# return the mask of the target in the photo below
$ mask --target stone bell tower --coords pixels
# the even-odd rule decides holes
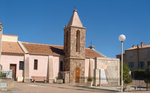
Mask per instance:
[[[85,30],[87,30],[83,26],[78,15],[77,10],[74,10],[71,18],[69,22],[68,26],[64,27],[64,50],[65,54],[64,63],[64,69],[65,71],[69,71],[69,82],[72,83],[84,83],[85,81],[84,77],[85,71]]]

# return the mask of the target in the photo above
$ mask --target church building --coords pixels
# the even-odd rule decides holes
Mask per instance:
[[[58,80],[56,79],[58,78],[62,79],[64,83],[82,83],[82,84],[86,83],[88,78],[92,78],[93,82],[93,85],[97,85],[95,86],[102,85],[114,85],[119,86],[120,82],[120,63],[119,59],[113,58],[109,58],[107,57],[95,50],[93,46],[91,46],[88,48],[85,47],[86,32],[86,28],[83,26],[81,21],[78,15],[77,10],[74,10],[70,20],[67,26],[64,27],[64,46],[57,45],[43,44],[18,41],[18,36],[14,35],[8,35],[2,34],[2,23],[0,23],[0,38],[1,42],[0,46],[1,50],[0,59],[0,64],[3,72],[4,71],[12,70],[12,78],[13,78],[19,82],[43,81],[45,81],[50,83],[54,83]]]

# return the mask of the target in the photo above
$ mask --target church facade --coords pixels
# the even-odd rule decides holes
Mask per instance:
[[[1,54],[0,65],[2,66],[2,70],[6,71],[12,69],[13,74],[12,75],[13,78],[18,81],[25,82],[30,82],[33,80],[42,80],[50,82],[48,83],[55,83],[58,77],[62,79],[64,83],[86,83],[89,77],[93,79],[93,84],[97,86],[98,85],[110,85],[114,84],[119,87],[120,81],[120,63],[119,59],[111,58],[109,58],[105,56],[97,51],[91,46],[88,48],[85,47],[86,32],[86,28],[84,27],[83,26],[81,21],[76,10],[74,10],[68,25],[64,27],[64,46],[55,45],[43,44],[33,43],[18,41],[18,36],[10,35],[5,35],[1,33]],[[2,23],[0,26],[2,28]]]

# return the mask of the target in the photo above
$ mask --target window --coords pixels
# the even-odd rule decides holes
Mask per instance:
[[[133,68],[134,66],[134,62],[128,62],[128,66],[129,68]]]
[[[147,55],[150,56],[150,49],[147,49]]]
[[[34,70],[37,70],[38,68],[38,60],[36,58],[34,61]]]
[[[69,47],[67,46],[69,42],[69,38],[68,35],[69,37],[69,32],[67,30],[66,35],[66,45],[67,49]]]
[[[147,64],[147,68],[150,68],[150,61],[148,61]]]
[[[70,32],[68,30],[65,32],[65,36],[64,41],[65,39],[64,44],[64,51],[67,52],[68,52],[69,49],[66,48],[69,48],[69,43],[70,39],[69,41],[70,37],[70,34],[69,36]]]
[[[79,29],[76,33],[76,52],[80,52],[80,32]]]
[[[62,71],[63,71],[63,61],[60,61],[59,70]]]
[[[133,52],[131,50],[129,53],[130,58],[131,57],[133,56]]]
[[[139,68],[140,66],[140,69],[144,69],[144,62],[140,62],[139,66],[140,64]]]
[[[24,61],[20,61],[19,64],[19,70],[24,70]]]

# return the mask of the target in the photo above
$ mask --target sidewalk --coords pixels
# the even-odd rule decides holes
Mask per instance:
[[[91,87],[83,85],[78,85],[75,87],[80,87],[90,89],[103,90],[105,90],[115,92],[120,92],[120,87],[104,87],[100,86],[102,87],[94,86]]]
[[[34,93],[32,92],[37,93],[51,93],[49,92],[54,93],[120,93],[120,87],[94,87],[96,86],[89,87],[85,85],[79,85],[75,84],[77,85],[65,84],[56,84],[40,83],[19,83],[15,82],[15,86],[13,90],[9,91],[0,92],[1,93]],[[150,93],[150,91],[145,91],[141,90],[143,91],[136,90],[138,91],[123,92],[126,93]]]
[[[115,93],[122,93],[120,91],[120,87],[106,87],[100,86],[102,87],[98,86],[100,87],[96,86],[92,86],[92,87],[82,85],[79,85],[75,87],[80,87],[90,89],[102,90],[111,91]],[[150,93],[150,90],[148,91],[147,92],[145,88],[137,88],[136,91],[133,87],[130,91],[126,91],[123,93]]]
[[[103,91],[101,90],[110,92],[115,93],[122,93],[120,91],[120,87],[106,87],[100,86],[102,87],[97,86],[93,86],[91,87],[84,85],[80,85],[76,84],[78,85],[63,84],[52,84],[49,86],[54,87],[62,88],[69,89],[83,90],[86,91]],[[133,87],[130,91],[123,92],[126,93],[150,93],[150,91],[146,91],[146,89],[144,88],[137,88],[136,91]]]

